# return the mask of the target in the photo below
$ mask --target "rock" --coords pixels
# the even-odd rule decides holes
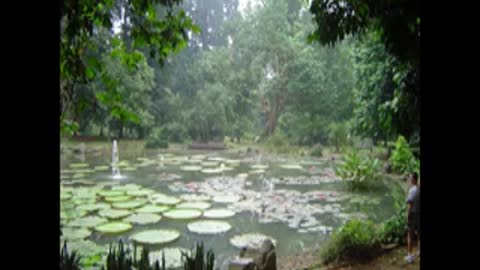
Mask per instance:
[[[266,239],[263,243],[260,250],[261,254],[262,254],[261,261],[257,266],[259,270],[276,270],[276,255],[275,248],[273,243],[270,239]]]

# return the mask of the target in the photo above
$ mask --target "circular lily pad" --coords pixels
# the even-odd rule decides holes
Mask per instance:
[[[81,173],[86,174],[93,173],[96,171],[92,169],[77,169],[73,172],[77,173]]]
[[[106,203],[93,203],[89,204],[82,204],[77,206],[76,209],[80,211],[84,211],[91,212],[99,210],[108,209],[110,208],[110,205]]]
[[[170,209],[170,207],[161,205],[147,205],[135,210],[136,213],[161,213],[169,209]]]
[[[221,161],[221,162],[225,161],[225,159],[221,157],[211,157],[209,158],[208,159],[208,160],[213,161]]]
[[[164,216],[171,219],[194,219],[199,217],[202,215],[202,211],[201,211],[197,209],[189,209],[183,208],[185,209],[175,209],[169,210],[164,212],[163,215]]]
[[[76,173],[71,177],[74,179],[84,178],[85,176],[85,174],[83,173]]]
[[[246,173],[241,173],[236,176],[239,178],[247,178],[248,176],[248,174]]]
[[[125,191],[121,190],[103,190],[98,192],[99,195],[105,197],[112,197],[121,196],[125,195]]]
[[[87,163],[71,163],[69,167],[72,168],[85,168],[89,166]]]
[[[185,171],[198,171],[202,170],[202,167],[200,166],[195,166],[191,165],[193,166],[182,166],[181,165],[180,170]]]
[[[87,215],[87,211],[79,211],[75,209],[68,209],[70,210],[65,210],[61,212],[61,218],[65,220],[69,220],[85,216]]]
[[[209,168],[201,170],[202,173],[209,173],[207,174],[219,173],[223,172],[222,168],[214,168],[210,169]]]
[[[203,194],[184,194],[180,196],[181,199],[185,201],[207,201],[211,200],[211,196]]]
[[[144,199],[137,199],[137,200],[122,202],[117,202],[112,204],[113,209],[114,208],[123,209],[130,209],[137,208],[144,205],[147,201]]]
[[[180,202],[181,200],[173,196],[169,196],[164,194],[154,194],[150,196],[150,201],[155,204],[174,205]]]
[[[278,166],[284,169],[297,169],[301,170],[304,168],[300,165],[296,164],[286,164]]]
[[[131,238],[136,242],[142,244],[162,244],[169,243],[174,241],[180,237],[180,233],[176,230],[147,230],[149,231],[145,231],[132,235]]]
[[[202,162],[201,165],[205,167],[213,167],[218,165],[218,162],[210,162],[212,161],[208,162],[209,161],[205,162]]]
[[[135,171],[138,169],[135,167],[126,167],[121,170],[123,171]]]
[[[69,226],[76,227],[93,228],[101,224],[106,223],[109,221],[105,218],[100,217],[96,216],[88,216],[84,217],[78,218],[68,223]]]
[[[232,203],[240,201],[242,198],[243,197],[239,195],[235,195],[231,194],[232,195],[218,195],[213,197],[213,201],[215,202],[222,203]]]
[[[189,160],[187,160],[184,162],[191,164],[197,164],[203,162],[201,160],[193,159]]]
[[[149,253],[149,260],[151,265],[155,264],[157,260],[161,266],[162,258],[162,253],[165,260],[165,265],[166,269],[171,269],[171,268],[175,269],[183,267],[184,259],[182,255],[182,252],[190,255],[190,251],[186,249],[182,248],[174,247],[167,247],[169,248],[164,248],[158,251],[153,251]]]
[[[228,218],[233,216],[236,214],[233,211],[225,208],[218,208],[214,209],[206,210],[203,214],[204,217],[209,218],[215,219]]]
[[[249,233],[245,234],[239,235],[233,237],[230,239],[230,243],[234,246],[238,248],[242,248],[245,247],[253,249],[259,249],[261,246],[264,240],[269,239],[276,245],[276,240],[269,236],[257,233]]]
[[[91,231],[85,228],[79,228],[66,227],[62,228],[62,237],[66,240],[79,240],[88,238],[91,234]]]
[[[117,219],[127,217],[131,212],[127,210],[119,209],[105,209],[100,211],[99,210],[99,215],[110,219]]]
[[[261,169],[259,170],[255,170],[249,172],[252,174],[261,174],[265,173],[265,170]]]
[[[126,185],[120,185],[112,187],[112,190],[118,190],[125,191],[134,190],[138,190],[142,188],[140,185],[134,184],[128,184]]]
[[[146,224],[155,223],[161,220],[161,216],[157,214],[149,213],[136,213],[138,214],[134,214],[124,219],[125,222],[127,222],[139,224],[143,225]]]
[[[268,168],[269,167],[268,165],[256,164],[257,165],[252,165],[251,168],[256,169],[258,169],[263,170]]]
[[[229,223],[221,221],[205,220],[201,220],[199,221],[192,222],[187,225],[187,226],[189,230],[190,231],[194,233],[203,234],[217,234],[224,233],[230,230],[231,229],[231,225]]]
[[[181,208],[198,209],[203,210],[207,209],[211,207],[211,204],[207,202],[199,201],[194,202],[190,201],[191,202],[184,202],[177,205],[176,208]]]
[[[110,202],[123,202],[128,201],[134,199],[130,196],[117,196],[113,197],[104,197],[105,201]]]
[[[194,160],[202,160],[206,158],[206,156],[204,155],[195,155],[191,156],[191,159]]]
[[[147,196],[154,193],[156,191],[149,189],[140,189],[136,190],[128,190],[126,193],[128,194],[126,195],[138,197],[144,196]]]
[[[231,164],[233,166],[236,164],[238,164],[242,161],[240,160],[228,160],[224,161],[228,164]]]
[[[96,226],[95,229],[96,231],[107,234],[113,234],[122,233],[128,231],[132,229],[132,225],[130,223],[122,222],[109,222],[111,223],[107,223]]]
[[[109,170],[109,166],[95,166],[94,169],[96,171],[107,171]]]

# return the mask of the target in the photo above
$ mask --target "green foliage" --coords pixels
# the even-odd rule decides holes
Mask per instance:
[[[321,144],[317,144],[315,145],[311,148],[310,155],[313,156],[318,157],[322,157],[323,155],[323,149],[324,149],[322,145]]]
[[[348,132],[346,123],[335,123],[335,122],[330,124],[328,128],[329,130],[329,140],[330,144],[334,145],[336,149],[336,151],[339,151],[340,147],[345,146],[348,142]]]
[[[391,161],[393,167],[397,172],[404,173],[416,172],[419,173],[420,169],[420,161],[415,158],[406,140],[403,136],[399,136],[396,142],[395,150],[393,152],[390,158],[390,163]]]
[[[376,227],[372,222],[353,219],[349,221],[335,231],[331,236],[325,247],[320,252],[320,254],[323,264],[328,264],[335,262],[348,260],[349,261],[358,261],[367,260],[377,255],[380,250],[379,237],[378,229]]]
[[[192,255],[190,256],[186,253],[182,251],[182,255],[185,259],[184,266],[184,270],[199,270],[197,269],[213,270],[214,266],[215,258],[212,250],[210,249],[205,255],[203,243],[196,243],[196,247],[191,253]]]
[[[354,190],[364,190],[370,188],[373,183],[378,179],[378,173],[379,159],[373,159],[368,156],[362,156],[354,151],[345,155],[341,163],[338,164],[335,169],[337,175],[342,178],[347,185],[349,189]]]
[[[393,190],[394,205],[396,210],[395,215],[388,219],[383,225],[383,230],[381,234],[381,242],[386,244],[395,243],[402,245],[405,244],[407,223],[407,205],[405,202],[405,193],[401,187],[398,184]]]
[[[137,260],[137,247],[135,243],[134,247],[133,254],[124,248],[123,242],[121,239],[118,243],[117,249],[111,245],[107,256],[106,265],[101,268],[103,270],[130,270],[134,269],[141,270],[165,270],[164,254],[162,254],[162,268],[160,268],[158,260],[156,260],[152,267],[150,263],[149,256],[149,251],[148,247],[143,247],[141,255],[139,260]]]
[[[76,251],[72,251],[69,253],[67,248],[67,244],[65,241],[62,249],[60,253],[60,269],[63,270],[80,270],[80,262],[81,256],[78,255]]]
[[[168,148],[168,136],[162,129],[158,128],[154,128],[149,135],[146,140],[145,145],[146,148]]]

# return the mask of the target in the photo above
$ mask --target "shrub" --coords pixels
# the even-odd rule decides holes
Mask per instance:
[[[323,153],[323,146],[320,144],[315,144],[312,148],[310,152],[310,155],[313,156],[318,157],[322,157]]]
[[[407,173],[413,171],[419,173],[420,165],[418,161],[414,156],[406,140],[403,136],[399,136],[396,142],[395,149],[390,157],[390,161],[394,169],[395,170],[400,173]]]
[[[401,244],[405,244],[406,222],[407,217],[406,214],[407,206],[405,202],[405,193],[402,188],[398,185],[396,185],[392,192],[392,196],[394,199],[394,206],[396,210],[396,214],[387,220],[383,225],[383,229],[382,233],[381,238],[382,243],[388,244],[392,243]]]
[[[334,145],[337,152],[339,151],[341,147],[345,146],[348,142],[348,132],[347,125],[344,123],[331,123],[328,127],[329,132],[328,135],[328,140],[330,144],[330,145]]]
[[[354,190],[364,190],[369,188],[373,182],[375,182],[378,178],[378,171],[379,159],[372,159],[367,156],[361,156],[355,152],[351,152],[344,157],[343,161],[338,164],[335,169],[336,174],[340,177],[346,182],[349,189]]]
[[[354,219],[349,221],[335,231],[326,245],[321,251],[320,254],[323,264],[328,264],[335,262],[347,260],[348,261],[359,261],[368,260],[379,254],[381,250],[378,234],[378,231],[376,227],[372,222]]]
[[[167,134],[165,134],[162,130],[158,128],[154,128],[149,135],[146,140],[145,145],[146,148],[168,148],[168,143]]]

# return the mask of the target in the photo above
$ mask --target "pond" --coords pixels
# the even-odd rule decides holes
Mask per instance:
[[[214,251],[217,265],[223,265],[226,259],[240,252],[232,237],[249,233],[258,233],[274,239],[276,243],[277,256],[294,254],[310,248],[320,248],[328,238],[331,231],[350,218],[370,219],[376,222],[383,221],[394,213],[389,181],[383,181],[372,191],[367,194],[356,194],[349,192],[334,172],[335,160],[264,155],[253,152],[219,151],[170,150],[123,152],[121,147],[119,168],[123,179],[112,179],[111,154],[107,151],[89,152],[85,155],[61,155],[61,215],[65,236],[74,247],[90,249],[93,243],[102,250],[109,244],[120,239],[130,243],[130,237],[140,232],[159,229],[179,231],[180,236],[167,243],[150,245],[150,250],[159,250],[166,247],[192,248],[196,241],[202,241],[206,247]],[[120,233],[108,234],[95,227],[112,220],[125,221],[131,225]],[[161,213],[146,215],[147,220],[135,221],[134,216],[147,209],[149,205],[166,205]],[[177,219],[175,210],[166,214],[165,209],[177,207],[185,209],[197,208],[191,212],[193,219]],[[199,220],[221,221],[217,228],[208,223],[204,226],[190,223]],[[189,231],[189,223],[192,230],[220,230],[219,234],[204,234]],[[121,209],[112,215],[106,210]],[[226,214],[213,220],[213,214]],[[220,208],[230,211],[208,211]],[[108,190],[118,190],[113,193]]]

